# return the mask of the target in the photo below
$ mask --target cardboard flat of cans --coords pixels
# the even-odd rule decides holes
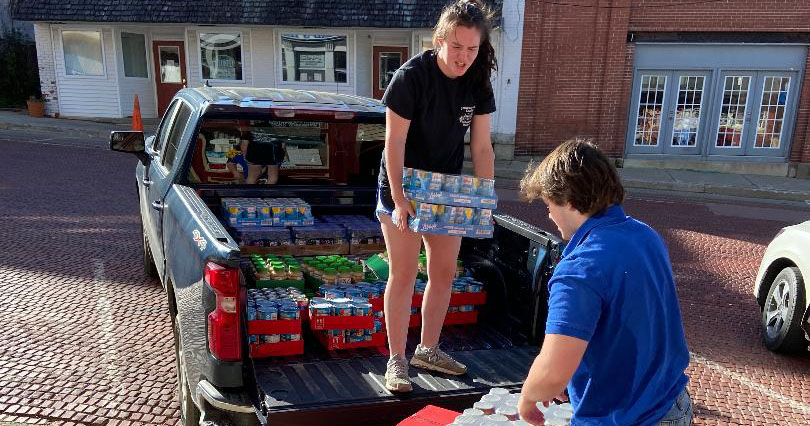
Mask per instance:
[[[403,188],[407,197],[412,200],[443,205],[493,209],[497,208],[497,197],[494,186],[494,180],[465,175],[453,175],[408,168],[403,168]]]
[[[254,226],[308,226],[314,224],[314,219],[312,215],[311,206],[299,198],[222,198],[223,215],[228,225],[245,227]]]

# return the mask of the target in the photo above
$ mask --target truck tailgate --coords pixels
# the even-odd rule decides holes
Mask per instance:
[[[302,359],[298,362],[265,360],[255,360],[254,369],[259,400],[260,419],[272,425],[315,424],[333,425],[352,424],[382,425],[395,424],[426,405],[431,404],[457,410],[468,408],[492,387],[503,387],[515,391],[519,390],[538,351],[537,346],[514,346],[496,332],[484,329],[474,331],[474,336],[466,335],[464,326],[445,329],[442,347],[455,358],[468,366],[468,375],[453,376],[411,367],[410,374],[415,390],[407,395],[392,394],[384,388],[384,376],[388,356],[361,352],[353,354],[336,354],[335,359],[325,355],[317,359]],[[409,341],[409,354],[413,352],[416,341]],[[416,337],[412,331],[410,340]]]

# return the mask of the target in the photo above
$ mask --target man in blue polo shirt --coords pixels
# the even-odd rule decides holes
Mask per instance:
[[[543,424],[543,417],[536,404],[541,401],[546,407],[554,398],[563,398],[566,385],[574,411],[571,425],[691,425],[692,407],[686,388],[688,379],[684,372],[690,361],[669,256],[661,237],[647,225],[626,215],[621,206],[625,193],[615,168],[593,144],[582,140],[570,140],[559,146],[533,170],[528,172],[521,183],[521,191],[528,200],[542,199],[548,207],[550,217],[568,243],[549,283],[549,307],[545,340],[523,386],[519,409],[522,418],[532,424]]]

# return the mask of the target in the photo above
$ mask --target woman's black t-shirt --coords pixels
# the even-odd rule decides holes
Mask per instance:
[[[491,87],[472,88],[466,75],[455,79],[448,78],[438,67],[436,54],[432,49],[410,59],[397,70],[382,99],[383,103],[394,112],[400,116],[411,121],[408,132],[405,147],[404,166],[412,168],[451,174],[459,174],[463,168],[464,150],[464,137],[472,121],[473,115],[489,114],[495,111],[495,100]],[[385,158],[383,154],[378,181],[381,189],[389,189]]]

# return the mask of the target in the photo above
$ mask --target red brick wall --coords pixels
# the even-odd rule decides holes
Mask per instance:
[[[521,76],[516,133],[515,155],[545,155],[565,139],[575,136],[592,137],[611,157],[623,157],[632,82],[634,43],[626,43],[628,31],[665,31],[810,32],[810,0],[723,0],[704,3],[675,5],[679,0],[568,0],[554,4],[538,0],[526,0]],[[810,79],[805,74],[790,157],[791,161],[810,162],[810,136],[805,136],[810,130]],[[570,4],[594,6],[579,7]]]
[[[723,0],[698,3],[694,0],[633,0],[629,26],[631,31],[714,31],[757,32],[810,31],[810,3],[806,0]],[[696,3],[674,6],[670,6],[678,3]]]

